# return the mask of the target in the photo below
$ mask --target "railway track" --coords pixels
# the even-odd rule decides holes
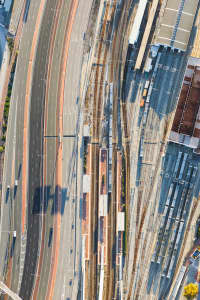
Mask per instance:
[[[91,192],[90,215],[90,235],[89,254],[90,252],[89,261],[90,259],[89,268],[89,274],[88,278],[89,280],[88,299],[96,299],[97,295],[97,263],[98,259],[97,255],[98,220],[98,209],[99,173],[99,148],[100,130],[102,111],[102,86],[104,78],[105,68],[105,64],[107,56],[108,49],[104,47],[101,41],[97,42],[97,46],[98,50],[97,61],[95,65],[96,69],[94,77],[94,81],[90,83],[89,89],[93,90],[92,105],[93,110],[92,113],[92,130],[91,145],[92,157],[91,168],[92,172],[91,185]],[[106,32],[106,26],[109,10],[109,3],[106,3],[105,13],[104,16],[100,39],[104,40]],[[103,67],[100,75],[100,64],[102,57],[103,54]]]
[[[117,272],[116,266],[113,265],[113,261],[116,261],[116,221],[117,217],[116,212],[117,212],[116,205],[116,185],[117,177],[116,179],[117,158],[118,136],[118,117],[119,97],[118,97],[120,89],[118,85],[121,75],[120,71],[121,63],[121,58],[124,40],[125,32],[127,27],[128,13],[132,0],[127,2],[124,2],[119,15],[119,21],[117,25],[115,25],[117,28],[113,34],[113,39],[111,57],[110,80],[113,84],[113,126],[112,124],[113,130],[113,166],[112,170],[113,178],[112,187],[111,210],[110,225],[112,229],[110,240],[110,245],[108,245],[110,252],[110,262],[109,267],[110,267],[108,280],[107,283],[108,289],[107,287],[108,294],[106,299],[110,299],[117,298],[117,289],[118,285],[116,284]],[[129,180],[126,179],[126,202],[129,206],[128,194],[129,196]],[[129,176],[129,167],[130,165],[129,160],[126,159],[126,176]],[[117,7],[117,3],[115,3],[115,11]]]
[[[98,234],[97,230],[98,226],[98,192],[99,188],[98,184],[99,168],[98,161],[99,163],[99,146],[96,144],[92,144],[91,147],[92,158],[91,165],[92,172],[91,187],[91,193],[90,214],[90,234],[89,253],[90,253],[89,257],[90,263],[89,276],[89,288],[90,294],[89,299],[96,299],[97,293],[97,238]]]
[[[86,103],[87,107],[86,115],[90,111],[89,107],[92,107],[92,127],[91,144],[92,148],[91,181],[90,225],[89,263],[88,280],[88,299],[96,299],[98,288],[97,261],[98,261],[97,243],[98,229],[98,194],[99,184],[98,180],[99,160],[100,136],[103,105],[103,91],[106,69],[106,64],[111,57],[111,62],[109,70],[109,82],[114,83],[113,112],[112,120],[113,132],[112,175],[116,173],[117,150],[118,132],[118,107],[119,103],[118,96],[118,84],[120,75],[120,61],[123,42],[122,35],[125,31],[128,17],[128,9],[133,1],[128,1],[128,3],[124,3],[120,13],[118,12],[118,24],[113,25],[118,3],[115,1],[107,1],[105,4],[105,11],[99,37],[96,44],[97,54],[96,60],[92,67],[93,71],[91,75],[87,93],[86,94],[87,99]],[[116,247],[115,243],[116,235],[116,177],[114,175],[112,181],[112,193],[110,197],[108,216],[108,237],[107,241],[108,257],[107,265],[104,266],[105,271],[103,291],[103,299],[108,300],[112,299],[117,293],[115,287],[115,281],[116,275],[115,264],[113,263],[116,259]],[[129,177],[129,163],[126,163],[127,173]],[[112,27],[108,28],[107,23],[111,20]],[[127,183],[126,190],[129,195],[129,187]],[[108,38],[112,36],[112,43]],[[89,120],[88,116],[84,116],[86,120]],[[112,44],[112,50],[109,48]]]
[[[115,168],[116,170],[116,163],[117,161],[116,152],[118,141],[118,102],[120,90],[119,83],[121,75],[121,70],[122,54],[125,32],[127,27],[128,15],[129,9],[132,1],[127,1],[122,4],[119,20],[116,31],[114,32],[112,48],[111,57],[110,82],[113,82],[114,89],[113,94],[114,94],[113,109],[113,163],[113,167],[114,175],[116,175]],[[126,177],[126,217],[129,212],[129,195],[130,191],[129,184],[130,165],[129,146],[127,143],[124,149],[125,151]],[[117,277],[116,270],[110,263],[109,280],[110,281],[106,283],[110,285],[108,297],[105,299],[111,299],[117,297],[117,285],[115,281]],[[112,206],[116,215],[116,177],[113,176],[112,195]],[[124,127],[124,134],[127,139],[126,140],[127,142],[129,135],[127,126],[126,111],[126,107],[121,111],[123,115]],[[111,240],[112,246],[116,235],[116,216],[112,219],[113,225],[112,223],[113,231],[112,236],[113,240]],[[126,223],[126,227],[127,229],[127,221]],[[126,229],[126,234],[128,232]]]

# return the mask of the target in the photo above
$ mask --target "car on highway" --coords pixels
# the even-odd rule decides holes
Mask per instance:
[[[9,198],[10,190],[10,185],[7,185],[6,193],[5,202],[7,203]]]
[[[51,246],[53,234],[53,228],[51,227],[49,231],[49,235],[48,246],[49,248]]]

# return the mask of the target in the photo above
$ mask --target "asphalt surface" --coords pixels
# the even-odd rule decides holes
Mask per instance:
[[[182,53],[178,53],[178,51],[170,51],[166,49],[163,49],[161,55],[158,66],[158,71],[157,71],[153,88],[150,99],[150,107],[155,111],[161,119],[164,115],[168,114],[174,110],[176,102],[174,100],[174,95],[178,90],[180,86],[179,84],[175,84],[178,80],[179,73],[181,73],[181,67],[183,62],[185,62],[185,57]]]
[[[25,262],[21,288],[20,292],[20,296],[25,299],[30,299],[32,292],[37,264],[40,237],[41,223],[41,217],[43,202],[42,204],[43,196],[43,163],[42,165],[43,157],[43,136],[44,112],[46,79],[48,59],[48,54],[52,27],[55,10],[56,2],[52,0],[46,3],[46,5],[40,30],[40,35],[39,37],[33,75],[30,109],[30,116],[29,147],[29,165],[28,188],[28,219],[27,244]]]
[[[21,40],[20,47],[21,51],[18,57],[18,61],[16,69],[16,74],[13,86],[11,102],[7,135],[6,154],[5,161],[3,191],[3,203],[4,203],[2,211],[2,229],[9,230],[17,230],[17,236],[15,244],[13,259],[13,268],[12,273],[13,275],[11,287],[14,291],[19,292],[19,278],[22,274],[23,269],[20,269],[20,265],[23,265],[23,261],[20,261],[20,250],[22,239],[21,232],[21,173],[23,145],[23,133],[24,106],[26,79],[28,64],[29,54],[31,46],[31,40],[30,38],[33,34],[39,1],[36,1],[31,4],[31,9],[33,14],[23,31],[23,36]],[[2,253],[6,253],[7,238],[5,233],[1,237],[1,245]],[[17,189],[14,189],[14,182],[11,183],[12,162],[14,161],[14,174],[13,179],[18,179],[19,181]],[[9,212],[14,218],[14,224],[11,229],[8,225],[9,218],[8,217]],[[12,201],[10,195],[6,201],[6,189],[7,185],[11,185],[11,189]],[[0,265],[0,267],[4,266],[4,260]],[[24,77],[24,81],[20,79]],[[16,121],[13,120],[16,116]],[[11,212],[11,206],[13,209]],[[3,260],[4,255],[2,257]]]
[[[58,140],[56,137],[57,132],[56,127],[56,120],[58,89],[60,70],[61,57],[64,39],[64,26],[65,28],[70,3],[66,2],[61,8],[62,12],[59,19],[58,28],[55,39],[55,45],[53,53],[51,72],[50,81],[50,87],[48,93],[47,118],[47,124],[46,141],[47,145],[46,150],[46,157],[47,163],[46,170],[46,179],[44,193],[44,203],[45,225],[44,253],[40,278],[38,294],[38,299],[45,299],[51,267],[51,261],[52,249],[54,234],[54,230],[52,235],[52,239],[50,242],[50,231],[53,227],[54,221],[54,217],[57,213],[56,208],[56,197],[55,193],[56,189],[55,185],[56,167],[56,161],[57,157],[56,148],[56,140]]]

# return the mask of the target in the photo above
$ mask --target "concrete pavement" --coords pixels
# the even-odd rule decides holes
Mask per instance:
[[[68,297],[75,299],[78,293],[79,273],[80,251],[80,235],[81,231],[80,226],[79,201],[80,197],[76,191],[79,178],[77,172],[78,150],[78,137],[75,138],[67,137],[67,135],[78,135],[77,129],[80,126],[79,113],[80,106],[76,103],[76,100],[79,95],[79,85],[83,46],[83,35],[86,29],[90,9],[91,1],[87,1],[87,5],[84,1],[79,1],[79,4],[73,25],[72,30],[69,48],[65,84],[65,88],[63,114],[63,135],[65,135],[62,140],[63,150],[63,172],[62,202],[61,211],[62,216],[61,223],[61,236],[60,249],[54,294],[54,299],[59,298],[62,292],[61,299]],[[76,56],[76,60],[72,59]]]

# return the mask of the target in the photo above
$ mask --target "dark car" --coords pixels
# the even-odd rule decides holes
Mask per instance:
[[[50,247],[52,242],[53,233],[53,229],[51,226],[49,233],[48,247]]]

